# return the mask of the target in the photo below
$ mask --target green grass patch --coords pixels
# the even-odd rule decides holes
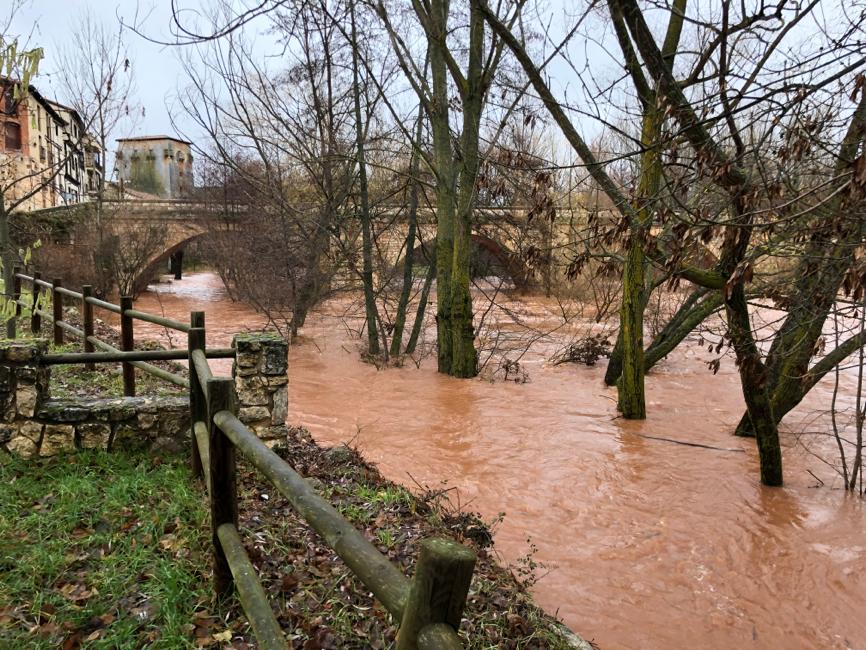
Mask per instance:
[[[123,397],[123,378],[120,364],[99,363],[91,370],[86,370],[83,364],[65,364],[52,366],[50,388],[51,398],[100,397]],[[136,394],[162,397],[167,396],[186,395],[186,390],[139,369],[135,369],[136,385]],[[49,353],[83,352],[82,346],[78,343],[68,343],[61,346],[49,344]]]
[[[0,648],[86,647],[91,648],[196,648],[196,624],[210,617],[211,591],[207,508],[205,499],[192,480],[184,459],[92,451],[56,458],[26,461],[5,455],[0,456],[0,569]]]

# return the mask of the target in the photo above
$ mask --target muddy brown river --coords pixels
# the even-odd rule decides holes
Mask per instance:
[[[290,423],[306,426],[322,444],[351,441],[390,478],[410,486],[447,484],[456,488],[454,501],[491,519],[503,511],[506,516],[496,530],[496,546],[504,562],[517,563],[530,549],[527,538],[538,548],[534,558],[547,566],[534,588],[538,602],[600,648],[866,648],[866,514],[863,500],[844,494],[832,470],[815,455],[835,459],[829,438],[799,434],[804,430],[829,432],[828,419],[815,411],[827,408],[832,383],[825,382],[786,420],[784,489],[763,488],[758,481],[758,462],[753,443],[730,435],[744,407],[733,365],[728,360],[714,376],[703,363],[712,356],[695,344],[682,346],[648,378],[648,420],[632,423],[616,417],[615,390],[603,386],[603,363],[595,367],[544,364],[545,350],[525,357],[531,381],[525,384],[451,379],[437,374],[433,358],[421,365],[380,371],[358,360],[356,343],[327,306],[313,314],[290,353]],[[263,319],[248,306],[230,302],[215,274],[197,273],[142,295],[136,307],[186,320],[191,309],[207,311],[208,345],[227,345],[233,332],[262,327]],[[534,298],[521,301],[519,308],[543,320],[554,307]],[[852,399],[854,378],[850,374],[842,380],[843,399]],[[680,445],[648,436],[700,443],[725,450]]]

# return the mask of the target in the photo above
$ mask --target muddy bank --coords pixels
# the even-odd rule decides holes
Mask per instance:
[[[304,429],[292,428],[286,443],[274,449],[407,575],[411,575],[421,539],[448,536],[476,550],[478,559],[460,631],[466,648],[509,648],[544,649],[591,648],[535,605],[525,585],[531,569],[526,562],[508,570],[499,564],[490,528],[476,515],[454,509],[445,490],[421,490],[417,495],[386,479],[354,450],[347,447],[321,448]],[[255,472],[243,466],[241,473],[241,529],[251,558],[272,603],[280,603],[277,615],[293,647],[329,650],[392,647],[397,629],[384,607],[376,601],[335,554],[277,492]]]

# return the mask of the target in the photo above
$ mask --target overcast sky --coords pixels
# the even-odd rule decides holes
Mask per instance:
[[[170,18],[170,3],[166,0],[144,0],[140,2],[133,0],[33,0],[17,14],[12,28],[21,37],[30,36],[30,44],[45,48],[45,57],[35,84],[46,96],[61,99],[63,94],[55,71],[57,50],[64,46],[70,28],[88,6],[110,23],[119,25],[119,20],[129,23],[146,16],[143,25],[149,35],[167,37]],[[136,101],[143,109],[144,114],[134,129],[136,134],[173,134],[173,128],[166,107],[182,80],[183,74],[174,48],[157,45],[129,32],[126,37],[137,88]],[[134,135],[128,129],[117,136]]]
[[[170,0],[31,0],[16,15],[11,31],[30,45],[44,47],[45,57],[35,84],[45,95],[63,101],[63,92],[57,71],[57,52],[69,40],[69,31],[86,9],[90,8],[112,26],[119,26],[121,20],[125,24],[138,24],[141,31],[156,40],[172,41]],[[157,44],[129,31],[125,36],[137,89],[135,101],[141,108],[139,118],[132,124],[120,125],[114,137],[163,134],[180,135],[196,140],[196,130],[180,111],[175,111],[177,129],[173,124],[170,110],[179,87],[185,86],[186,80],[180,58],[181,48]],[[562,80],[577,78],[564,62],[558,61],[547,70],[554,76],[554,88],[559,96],[573,96]],[[592,45],[584,43],[579,54],[581,59],[593,58],[593,67],[610,66],[611,59]],[[561,13],[564,6],[576,11],[573,0],[550,0],[551,13]],[[179,0],[180,6],[207,6],[206,0]],[[560,18],[552,21],[551,32],[564,27],[569,21]],[[259,20],[258,31],[265,29],[267,20]],[[259,40],[273,44],[273,39],[261,36]]]

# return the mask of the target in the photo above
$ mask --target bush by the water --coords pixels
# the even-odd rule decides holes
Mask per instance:
[[[601,334],[598,334],[578,339],[570,344],[561,352],[550,360],[555,365],[559,365],[565,363],[580,363],[589,366],[594,366],[600,358],[609,358],[611,354],[611,344],[607,337]]]

